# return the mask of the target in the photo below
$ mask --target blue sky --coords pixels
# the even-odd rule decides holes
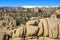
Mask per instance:
[[[60,6],[60,0],[0,0],[0,6]]]

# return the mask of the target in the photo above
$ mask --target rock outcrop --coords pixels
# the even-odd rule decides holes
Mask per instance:
[[[56,38],[60,38],[60,19],[56,19],[48,18],[42,18],[44,19],[36,20],[31,20],[25,23],[27,24],[25,26],[21,26],[15,29],[11,30],[6,30],[2,32],[6,32],[6,35],[7,33],[10,37],[11,35],[11,38],[15,39],[13,38],[30,38],[43,37],[47,37],[55,39]]]

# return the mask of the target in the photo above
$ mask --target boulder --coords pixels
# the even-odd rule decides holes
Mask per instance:
[[[60,38],[60,20],[58,23],[58,30],[59,30],[58,34],[58,38]]]
[[[42,19],[42,23],[44,32],[43,31],[43,36],[46,36],[44,37],[48,36],[49,32],[48,31],[49,27],[48,29],[48,24],[46,19]]]
[[[37,36],[38,32],[38,25],[37,20],[30,20],[32,21],[28,21],[26,24],[26,29],[27,33],[26,31],[26,37],[33,36]],[[36,21],[37,24],[35,24]]]
[[[39,29],[38,36],[42,36],[43,34],[43,25],[41,21],[41,19],[38,25]]]
[[[58,31],[57,22],[56,24],[55,20],[51,19],[47,19],[48,23],[49,31],[49,37],[52,38],[57,38],[58,36]]]
[[[48,27],[47,20],[43,18],[44,19],[40,19],[39,26],[40,29],[38,35],[44,34],[42,35],[46,37],[47,35],[48,37],[49,32],[48,34]]]
[[[38,27],[34,26],[28,26],[27,29],[26,37],[27,35],[27,37],[30,36],[36,36],[38,31]]]
[[[18,38],[23,36],[23,27],[21,27],[16,29],[15,29],[13,33],[13,37],[12,35],[13,38]]]
[[[4,34],[5,33],[1,33],[0,31],[0,40],[3,40]]]

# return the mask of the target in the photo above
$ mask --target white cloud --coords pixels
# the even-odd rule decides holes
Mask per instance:
[[[49,7],[47,6],[21,6],[25,8],[29,8],[40,7]]]
[[[48,7],[46,8],[53,7],[60,7],[58,6],[21,6],[25,8],[29,8],[40,7]]]
[[[28,8],[33,8],[37,6],[23,6],[21,7]]]

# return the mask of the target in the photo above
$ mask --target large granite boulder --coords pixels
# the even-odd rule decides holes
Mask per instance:
[[[51,19],[47,19],[48,23],[49,31],[49,37],[52,38],[57,38],[58,36],[58,27],[56,22],[54,21],[56,20]]]
[[[38,32],[38,21],[36,20],[30,20],[32,21],[28,21],[26,24],[26,37],[33,36],[37,36]]]

